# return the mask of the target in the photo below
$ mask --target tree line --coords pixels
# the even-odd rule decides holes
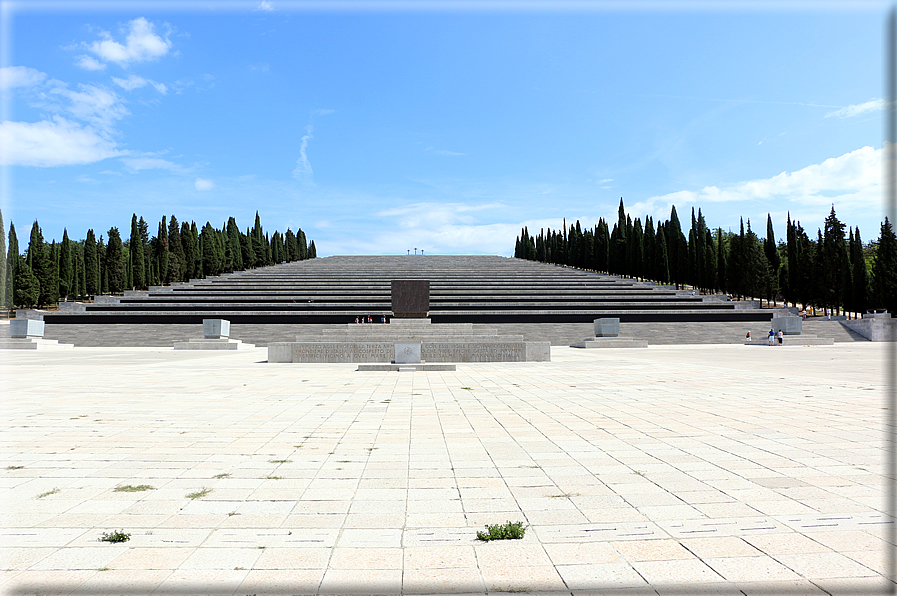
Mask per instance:
[[[129,237],[123,240],[118,228],[112,226],[103,238],[89,228],[83,240],[71,240],[65,228],[61,242],[45,242],[37,219],[32,226],[26,251],[21,252],[14,224],[10,223],[7,237],[0,212],[0,302],[3,308],[45,306],[70,298],[81,299],[104,294],[116,294],[128,289],[145,289],[151,285],[163,285],[286,262],[316,258],[315,241],[308,242],[303,230],[268,233],[264,232],[258,212],[253,227],[242,232],[232,216],[219,230],[207,222],[200,230],[195,222],[179,223],[176,217],[162,217],[155,235],[150,235],[149,225],[142,217],[132,216]]]
[[[779,301],[836,314],[842,311],[860,313],[873,308],[883,308],[897,314],[897,240],[891,224],[885,217],[878,240],[864,245],[858,227],[847,229],[837,218],[834,207],[815,237],[787,215],[785,242],[776,242],[771,216],[767,216],[766,237],[761,239],[742,218],[738,233],[708,228],[700,208],[691,212],[691,225],[686,238],[674,205],[668,220],[655,222],[649,215],[643,223],[627,215],[621,198],[616,222],[611,229],[602,217],[592,229],[583,229],[578,220],[567,229],[566,220],[561,230],[543,229],[533,237],[525,226],[516,240],[515,257],[681,286],[690,285],[705,293],[722,292],[738,297],[760,297],[775,305]]]

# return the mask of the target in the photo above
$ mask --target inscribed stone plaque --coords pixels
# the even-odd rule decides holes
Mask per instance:
[[[397,343],[395,346],[395,364],[417,364],[421,363],[421,343]]]
[[[391,303],[393,316],[399,318],[422,318],[428,316],[429,306],[429,280],[391,280]]]

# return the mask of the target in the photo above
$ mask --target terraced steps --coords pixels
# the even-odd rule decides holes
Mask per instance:
[[[67,304],[62,311],[45,316],[47,324],[113,324],[117,323],[196,324],[204,318],[225,318],[236,324],[344,324],[363,314],[378,319],[391,316],[390,282],[395,279],[426,279],[430,281],[430,317],[433,323],[589,323],[599,317],[618,317],[624,322],[668,322],[769,321],[770,312],[727,301],[717,296],[695,296],[675,288],[558,266],[496,256],[337,256],[285,264],[127,293],[122,297],[98,297],[94,304]]]

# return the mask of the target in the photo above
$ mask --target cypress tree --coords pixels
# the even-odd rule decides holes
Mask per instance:
[[[748,220],[744,246],[745,282],[747,294],[751,297],[762,297],[768,283],[767,279],[768,275],[768,266],[759,239],[751,229],[750,220]]]
[[[600,217],[596,237],[596,248],[597,270],[607,272],[609,271],[609,260],[610,238],[609,228],[607,222]]]
[[[727,285],[727,248],[726,239],[721,228],[717,228],[716,233],[716,274],[717,286],[719,290],[725,293],[729,293],[729,289]]]
[[[245,235],[241,234],[241,249],[244,266],[245,269],[251,269],[255,267],[255,252],[253,244],[253,235],[247,227],[247,232]]]
[[[684,262],[685,254],[680,258],[679,251],[681,247],[679,240],[680,236],[684,239],[675,206],[676,205],[672,205],[670,218],[665,226],[667,248],[668,252],[669,270],[671,281],[675,283],[677,288],[683,283],[680,270],[680,262]]]
[[[704,255],[704,264],[705,288],[711,291],[716,291],[719,287],[717,278],[716,259],[716,249],[713,234],[709,228],[708,229],[705,223],[702,227],[705,239],[703,247]]]
[[[832,206],[830,214],[825,221],[825,228],[823,240],[823,276],[824,306],[837,310],[844,294],[843,283],[847,276],[845,270],[849,267],[849,263],[844,262],[844,258],[847,254],[844,235],[844,224],[839,221]]]
[[[632,240],[630,244],[632,253],[630,269],[632,275],[637,278],[644,277],[643,266],[643,260],[644,256],[643,249],[643,233],[640,219],[636,218],[632,228]]]
[[[765,294],[768,304],[771,300],[775,306],[775,300],[779,290],[778,285],[778,275],[780,264],[780,259],[774,235],[773,225],[770,214],[768,212],[766,238],[763,245],[764,253],[767,262],[768,270],[766,277]]]
[[[181,229],[175,216],[173,214],[169,220],[168,229],[169,262],[167,282],[170,283],[174,281],[185,281],[184,275],[186,271],[186,261],[184,249],[182,241]]]
[[[308,247],[308,258],[311,259],[317,258],[316,251],[316,249],[314,241],[312,240]]]
[[[310,253],[310,252],[306,236],[302,229],[298,228],[296,233],[297,239],[297,243],[299,254],[299,259],[304,260],[310,258],[314,258]]]
[[[295,234],[288,228],[285,235],[285,248],[287,255],[287,260],[291,262],[299,260],[298,252],[299,253],[297,240]]]
[[[255,252],[254,262],[256,267],[264,266],[268,264],[268,248],[260,221],[260,217],[258,212],[255,213],[255,224],[252,231],[253,239],[253,248]]]
[[[128,247],[129,259],[131,270],[131,282],[130,284],[132,288],[143,289],[146,287],[146,279],[145,258],[141,231],[136,214],[132,214],[131,231]]]
[[[897,313],[897,241],[892,226],[886,216],[881,226],[881,231],[875,258],[872,268],[872,280],[874,303],[877,308],[885,308],[891,313]]]
[[[653,220],[650,216],[647,216],[645,221],[643,243],[643,262],[642,275],[647,279],[652,280],[656,280],[655,268],[654,264],[656,255],[655,256],[656,249],[655,245],[656,241]]]
[[[215,230],[208,221],[204,226],[200,235],[200,241],[202,265],[202,276],[218,275],[220,272],[221,265],[219,252],[215,236]]]
[[[232,271],[240,271],[244,269],[242,244],[241,241],[241,234],[234,218],[230,217],[227,224],[227,230],[228,248],[230,255],[230,265]]]
[[[13,300],[14,304],[26,308],[32,308],[38,304],[40,296],[40,286],[38,278],[33,274],[32,269],[26,261],[21,261],[16,265],[14,280],[14,293]]]
[[[89,297],[100,293],[99,274],[99,266],[95,236],[94,231],[90,228],[87,232],[84,244],[85,292]]]
[[[868,291],[869,283],[866,263],[861,240],[859,228],[856,229],[851,249],[851,265],[852,269],[851,274],[851,285],[853,296],[852,301],[854,306],[855,312],[862,314],[868,309]]]
[[[797,252],[798,248],[795,227],[790,218],[790,212],[788,212],[786,226],[786,260],[788,267],[787,280],[787,284],[783,284],[783,288],[787,286],[787,291],[784,296],[785,300],[794,306],[797,301],[798,288],[799,284],[798,277],[798,257]]]
[[[6,291],[4,297],[4,303],[11,309],[14,303],[14,286],[15,272],[17,267],[21,261],[21,257],[14,225],[11,221],[10,223],[8,240],[9,244],[6,256]]]
[[[670,282],[669,261],[665,230],[663,228],[663,224],[659,224],[657,232],[655,236],[655,245],[654,268],[655,279],[662,284],[666,284]]]
[[[31,232],[27,253],[26,262],[37,281],[40,289],[36,304],[42,306],[50,304],[53,298],[58,293],[58,284],[57,277],[53,275],[52,258],[49,252],[49,247],[44,243],[42,234],[37,220],[35,220]]]
[[[275,264],[279,264],[285,260],[282,251],[282,244],[280,240],[280,236],[278,231],[275,231],[272,237],[272,254],[273,260]]]
[[[2,210],[0,210],[0,308],[6,309],[10,307],[10,303],[7,298],[8,292],[8,283],[7,276],[8,264],[6,240],[6,234],[2,214]]]
[[[744,229],[743,218],[740,221],[740,230],[738,235],[732,235],[729,239],[729,249],[727,257],[727,285],[731,293],[739,297],[743,297],[745,293],[744,273],[745,269],[743,254],[744,234]]]
[[[82,242],[73,243],[73,251],[75,270],[75,275],[76,279],[75,286],[76,290],[75,292],[78,298],[81,299],[86,295],[86,277],[84,255]]]
[[[811,241],[799,222],[796,222],[794,229],[796,248],[796,267],[795,278],[796,282],[795,295],[804,308],[810,305],[813,298],[813,290],[812,286],[814,273],[814,265],[815,255],[813,242]]]
[[[824,238],[821,229],[817,229],[817,239],[814,243],[813,254],[813,276],[810,281],[811,295],[812,295],[811,302],[815,307],[821,307],[824,315],[827,306],[828,292],[825,283],[826,270],[824,247]]]
[[[111,227],[108,233],[108,244],[105,251],[105,262],[108,290],[111,293],[121,293],[125,288],[126,278],[126,274],[122,243],[119,231],[116,227]]]
[[[168,272],[170,261],[170,250],[168,234],[168,228],[166,220],[166,216],[163,216],[158,229],[156,241],[157,262],[157,275],[159,284],[164,284],[168,283],[169,276]]]
[[[72,245],[67,233],[67,229],[64,228],[63,239],[60,247],[59,268],[59,295],[65,301],[69,295],[77,293],[75,287],[75,282],[74,267],[72,251]]]

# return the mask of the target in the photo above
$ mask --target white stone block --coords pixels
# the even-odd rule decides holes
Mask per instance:
[[[43,338],[45,329],[45,323],[43,320],[27,319],[21,319],[17,318],[10,321],[10,337],[15,338]]]
[[[211,339],[228,338],[230,333],[230,321],[221,319],[203,319],[203,334],[206,339]]]

